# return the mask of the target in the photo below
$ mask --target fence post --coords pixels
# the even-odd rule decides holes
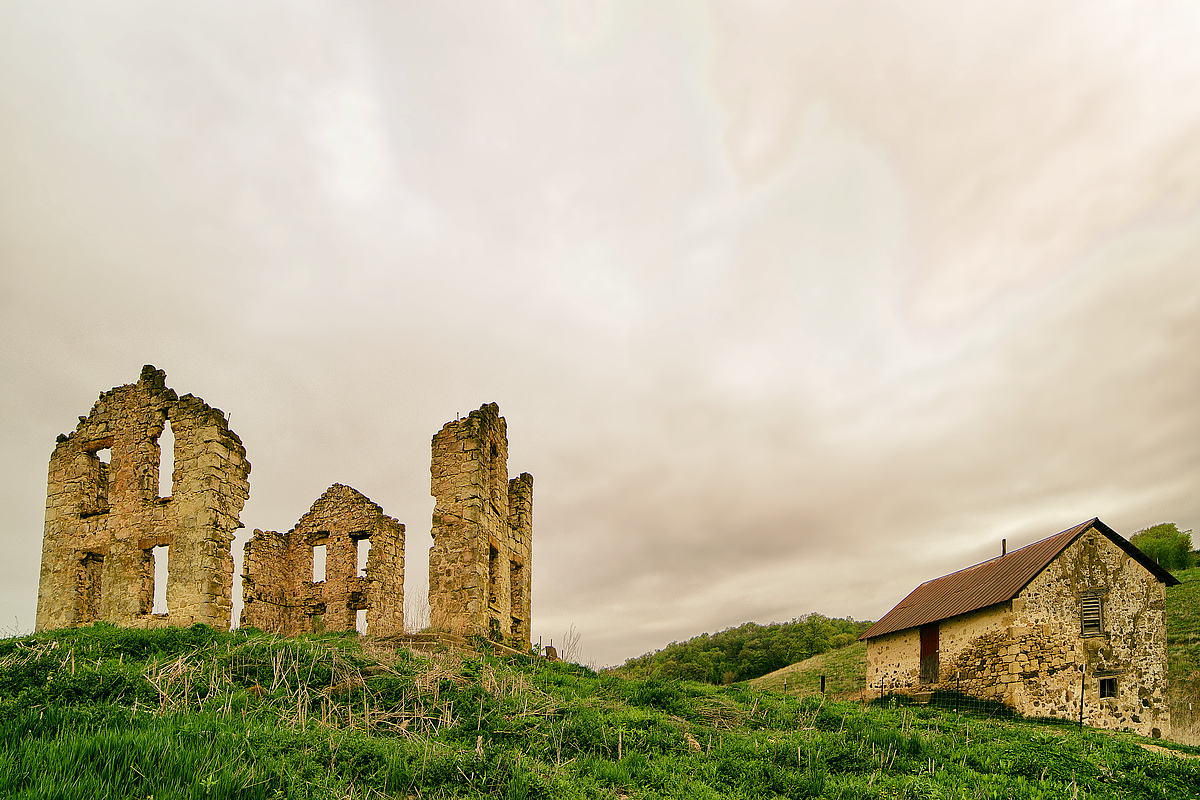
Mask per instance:
[[[820,679],[820,693],[824,694],[826,690],[826,676],[821,674]]]
[[[956,672],[956,696],[955,709],[956,713],[960,713],[959,707],[961,696],[961,671]]]

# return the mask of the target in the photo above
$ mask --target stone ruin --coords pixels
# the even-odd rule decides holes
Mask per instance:
[[[528,645],[530,633],[530,586],[533,477],[527,473],[508,480],[506,423],[493,402],[446,426],[432,439],[431,492],[435,498],[429,566],[429,597],[431,626],[461,633],[483,635],[498,641],[512,641]]]
[[[59,436],[50,462],[36,630],[72,627],[103,621],[129,627],[185,626],[200,622],[224,629],[230,626],[233,569],[232,543],[249,490],[247,453],[222,412],[190,394],[180,397],[165,385],[165,373],[147,364],[136,383],[105,391],[72,434]],[[506,424],[494,403],[446,425],[433,437],[432,492],[436,500],[430,554],[429,594],[432,628],[463,636],[479,634],[526,649],[529,645],[532,506],[532,477],[526,473],[508,481]],[[287,533],[256,530],[244,548],[242,625],[286,635],[358,628],[380,636],[403,634],[404,527],[354,488],[334,483]],[[159,441],[168,426],[174,438],[171,492],[160,497],[159,473],[165,460]],[[154,610],[156,563],[166,559],[166,609]]]
[[[286,635],[337,630],[365,629],[376,635],[404,634],[403,594],[405,526],[383,513],[382,508],[351,487],[334,483],[288,533],[255,530],[244,549],[242,590],[244,603],[239,624]]]
[[[228,628],[230,622],[233,567],[231,546],[249,490],[250,465],[239,437],[229,429],[224,413],[190,394],[180,397],[165,385],[165,373],[146,365],[136,384],[118,387],[102,394],[87,417],[81,417],[74,433],[59,436],[50,460],[36,630],[76,626],[102,620],[131,628],[202,623]],[[160,438],[168,423],[174,436],[174,465],[169,496],[159,496]],[[169,613],[153,614],[155,559],[168,558],[166,600]]]

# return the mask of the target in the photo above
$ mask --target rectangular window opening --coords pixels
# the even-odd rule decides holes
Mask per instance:
[[[311,579],[313,583],[324,582],[326,579],[326,553],[327,547],[325,543],[313,545],[312,550],[312,577]]]
[[[358,609],[356,612],[356,631],[361,635],[366,635],[367,631],[367,609]]]
[[[104,557],[96,553],[84,553],[79,561],[77,577],[76,623],[84,624],[98,620],[101,595],[101,579]]]
[[[499,602],[499,577],[498,572],[499,556],[498,549],[494,546],[490,546],[489,551],[489,571],[488,598],[489,606],[494,608],[498,606]]]
[[[169,546],[156,546],[150,550],[153,566],[153,578],[154,579],[152,614],[169,614],[167,603],[167,587],[169,567]]]
[[[90,460],[89,467],[82,483],[82,498],[79,514],[83,517],[106,513],[109,509],[109,492],[111,457],[111,449],[105,445],[89,452]]]
[[[175,454],[175,438],[169,418],[165,418],[163,429],[156,442],[159,448],[159,465],[157,495],[160,499],[169,499],[173,494],[173,485]]]
[[[356,572],[356,577],[366,577],[366,571],[371,545],[370,539],[364,535],[354,539],[356,551],[356,561],[357,565]]]
[[[1102,631],[1102,609],[1100,597],[1084,597],[1081,602],[1081,636],[1088,636],[1100,635]]]
[[[522,565],[516,561],[510,561],[510,609],[512,617],[512,636],[522,640],[527,634],[522,623],[522,615],[524,611],[524,593]]]
[[[1099,681],[1099,695],[1101,699],[1108,698],[1117,698],[1117,680],[1114,676],[1109,678],[1101,678]]]

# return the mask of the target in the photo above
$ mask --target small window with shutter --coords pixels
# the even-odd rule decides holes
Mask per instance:
[[[1081,601],[1081,636],[1096,636],[1102,634],[1102,614],[1101,599],[1097,597],[1083,597]]]

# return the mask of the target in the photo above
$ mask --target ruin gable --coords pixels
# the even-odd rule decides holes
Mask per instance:
[[[50,460],[36,626],[36,630],[70,627],[103,621],[129,627],[184,626],[203,622],[226,630],[230,623],[233,564],[231,545],[249,489],[250,464],[240,438],[229,428],[224,414],[191,394],[180,397],[165,385],[165,373],[147,364],[136,383],[105,391],[72,433],[59,436]],[[174,437],[173,464],[169,494],[160,495],[160,438],[168,424]],[[166,613],[153,613],[155,559],[167,558]]]
[[[404,525],[383,513],[382,508],[351,487],[334,483],[288,533],[255,530],[244,550],[242,585],[244,602],[240,624],[283,635],[356,629],[362,616],[366,634],[383,636],[403,633]]]
[[[444,426],[432,439],[431,492],[436,500],[431,531],[433,542],[429,557],[429,596],[431,625],[462,635],[482,635],[523,648],[529,647],[530,621],[532,506],[533,478],[527,472],[509,481],[507,474],[508,444],[505,419],[500,416],[494,402]]]

